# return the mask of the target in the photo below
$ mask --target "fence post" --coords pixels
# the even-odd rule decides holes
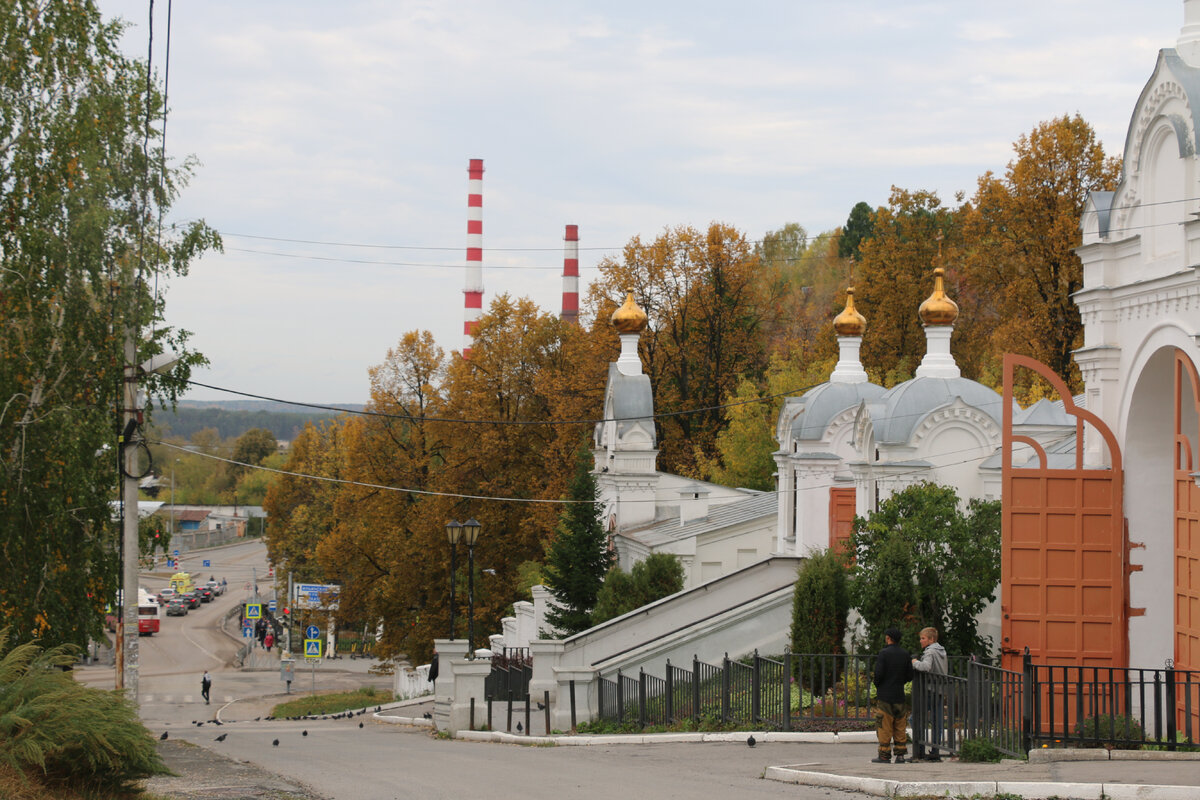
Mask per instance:
[[[721,690],[721,722],[726,724],[729,720],[730,712],[730,660],[726,651],[722,663]]]
[[[569,680],[571,731],[572,734],[576,733],[577,722],[576,715],[575,680]],[[601,685],[598,681],[598,686]]]
[[[967,717],[966,724],[965,739],[974,738],[978,735],[980,727],[982,687],[982,675],[975,658],[973,655],[968,663],[967,680],[967,704],[966,713]]]
[[[692,676],[693,714],[694,720],[698,727],[701,716],[701,710],[700,701],[701,697],[700,688],[700,663],[698,660],[698,656],[694,654]]]
[[[1168,659],[1166,663],[1166,705],[1165,714],[1167,722],[1167,750],[1172,751],[1177,750],[1177,712],[1176,677],[1173,660]]]
[[[1023,657],[1023,670],[1022,749],[1028,753],[1033,747],[1033,723],[1035,711],[1035,705],[1038,701],[1039,690],[1037,684],[1036,675],[1029,648],[1026,646]]]
[[[638,724],[640,729],[644,728],[646,724],[646,685],[644,668],[639,668],[638,695]]]
[[[507,714],[507,720],[506,731],[511,733],[512,727],[513,699],[513,693],[512,688],[508,689]]]
[[[619,725],[624,723],[625,710],[624,693],[624,683],[622,679],[622,672],[618,668],[616,681],[617,691],[617,721]]]
[[[475,704],[476,698],[472,696],[470,699],[469,716],[469,731],[475,731]]]
[[[791,655],[790,648],[785,648],[783,660],[783,689],[784,695],[782,728],[785,733],[791,730],[791,705],[792,688]]]
[[[751,728],[757,725],[761,715],[760,683],[761,675],[761,670],[759,657],[757,649],[755,649],[753,659],[753,664],[751,676]]]
[[[488,695],[486,699],[487,707],[487,726],[489,731],[494,731],[493,722],[493,699],[491,695]]]
[[[525,696],[525,735],[527,736],[531,735],[530,727],[531,725],[531,713],[532,699],[528,692],[528,687],[526,687]]]
[[[544,690],[544,704],[543,708],[545,715],[545,732],[547,736],[551,734],[551,716],[549,690]]]
[[[665,692],[665,712],[667,724],[673,724],[675,721],[673,697],[674,689],[673,672],[669,658],[666,663]]]

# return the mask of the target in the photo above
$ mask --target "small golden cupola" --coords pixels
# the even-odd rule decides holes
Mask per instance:
[[[629,290],[623,305],[614,312],[611,317],[611,323],[619,334],[639,334],[647,327],[648,319],[646,313],[635,303],[633,291]]]
[[[956,320],[959,312],[958,305],[946,295],[944,287],[944,278],[945,270],[941,267],[934,269],[935,283],[933,293],[919,306],[919,315],[922,322],[925,326],[952,326]]]
[[[855,309],[853,298],[854,294],[854,287],[849,287],[846,291],[847,296],[845,309],[836,316],[833,322],[834,330],[838,336],[854,336],[861,337],[865,331],[866,323],[865,317]]]

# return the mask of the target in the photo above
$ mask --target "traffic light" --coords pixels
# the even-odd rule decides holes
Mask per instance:
[[[286,616],[290,614],[290,609],[286,607],[282,609],[282,613]]]

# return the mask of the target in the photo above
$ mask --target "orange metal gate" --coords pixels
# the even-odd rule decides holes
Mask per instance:
[[[1189,405],[1194,413],[1193,420],[1200,420],[1200,379],[1195,366],[1185,353],[1176,349],[1174,363],[1174,565],[1175,576],[1174,653],[1175,666],[1180,669],[1200,670],[1200,487],[1196,485],[1197,459],[1194,444],[1200,441],[1200,430],[1186,431],[1183,410]],[[1177,693],[1177,725],[1183,731],[1188,707],[1193,711],[1192,730],[1200,729],[1200,688],[1192,687],[1190,702],[1184,689]]]
[[[848,552],[850,548],[850,539],[855,516],[856,500],[855,488],[832,488],[830,492],[829,515],[829,547],[839,552]]]
[[[1006,354],[1004,361],[1002,561],[1002,663],[1006,669],[1021,670],[1020,654],[1026,646],[1037,663],[1125,667],[1128,659],[1128,594],[1127,545],[1123,522],[1121,454],[1115,437],[1097,415],[1075,406],[1067,387],[1048,367],[1028,357]],[[1013,373],[1019,367],[1033,370],[1053,385],[1076,424],[1075,468],[1049,469],[1045,450],[1032,438],[1013,434]],[[1083,469],[1085,421],[1103,437],[1111,455],[1112,467],[1107,469]],[[1035,451],[1038,464],[1020,468],[1013,467],[1013,447],[1024,443]]]

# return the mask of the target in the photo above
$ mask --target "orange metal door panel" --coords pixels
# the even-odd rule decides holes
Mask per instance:
[[[829,547],[840,552],[845,552],[849,550],[856,505],[856,496],[854,488],[832,488],[830,492],[829,515]]]
[[[1126,572],[1126,540],[1123,523],[1121,455],[1114,436],[1097,416],[1074,405],[1065,386],[1048,368],[1032,359],[1008,354],[1004,362],[1002,587],[1002,662],[1007,669],[1020,669],[1020,655],[1027,646],[1037,663],[1097,666],[1127,666],[1128,583]],[[1056,387],[1068,413],[1076,419],[1076,463],[1074,469],[1048,469],[1045,452],[1035,440],[1012,433],[1013,373],[1018,366],[1034,370]],[[1111,469],[1083,469],[1083,423],[1093,426],[1106,440],[1114,463]],[[1013,468],[1012,449],[1019,444],[1029,445],[1037,454],[1038,466]]]
[[[1193,419],[1200,420],[1200,379],[1195,366],[1184,352],[1175,350],[1174,466],[1174,546],[1175,578],[1174,662],[1178,669],[1200,670],[1200,490],[1192,476],[1197,470],[1195,445],[1200,442],[1200,430],[1185,431],[1183,409],[1189,405],[1195,412]],[[1192,709],[1192,730],[1200,730],[1200,687],[1192,687],[1190,699],[1183,690],[1177,693],[1177,726],[1184,731],[1188,707]]]

